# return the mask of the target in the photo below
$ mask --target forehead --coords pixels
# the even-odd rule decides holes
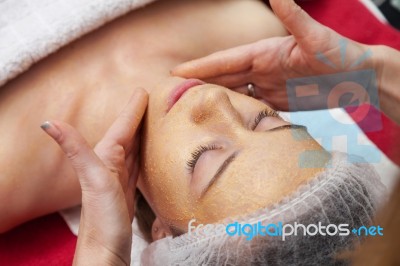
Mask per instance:
[[[269,153],[267,149],[269,140],[267,139],[262,140],[261,138],[251,138],[244,142],[242,141],[236,158],[231,162],[219,179],[215,187],[226,188],[238,185],[240,185],[240,190],[245,190],[250,187],[255,188],[264,184],[266,180],[270,180],[276,173],[275,169],[280,161],[272,149]]]

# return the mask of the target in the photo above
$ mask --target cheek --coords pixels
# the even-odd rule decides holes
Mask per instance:
[[[180,164],[178,159],[180,155],[172,154],[167,155],[166,151],[170,148],[170,143],[161,141],[164,145],[153,142],[155,149],[148,149],[147,152],[145,166],[145,171],[147,175],[143,179],[144,186],[152,203],[152,206],[158,216],[167,222],[176,226],[181,226],[184,222],[189,221],[193,217],[192,206],[192,202],[190,199],[190,195],[189,186],[185,177],[180,169],[177,165],[181,165]]]

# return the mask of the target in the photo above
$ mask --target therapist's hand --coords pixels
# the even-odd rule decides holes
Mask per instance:
[[[79,133],[68,124],[58,121],[45,122],[42,127],[59,145],[69,159],[79,179],[82,191],[82,212],[77,245],[74,260],[74,265],[130,265],[132,234],[131,225],[134,213],[134,195],[138,173],[138,151],[139,140],[138,129],[147,105],[148,97],[144,90],[138,90],[132,97],[127,105],[100,141],[93,150]]]
[[[198,78],[211,83],[222,85],[242,93],[247,93],[246,84],[251,83],[255,85],[257,98],[263,99],[276,108],[282,110],[288,110],[288,103],[286,89],[286,80],[293,78],[312,76],[362,68],[373,68],[376,64],[371,58],[358,65],[352,67],[362,55],[370,56],[369,47],[344,38],[337,33],[315,21],[292,0],[269,0],[275,13],[283,23],[292,36],[271,38],[254,43],[218,52],[208,56],[181,64],[172,70],[173,75],[189,78]],[[318,109],[320,103],[310,103],[309,109]],[[342,62],[340,47],[345,48],[345,61]],[[323,63],[321,55],[325,56],[332,63]]]

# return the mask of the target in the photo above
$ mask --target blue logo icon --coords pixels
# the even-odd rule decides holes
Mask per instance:
[[[336,65],[320,52],[315,55],[317,59],[338,72],[334,74],[323,75],[291,79],[287,80],[286,86],[289,104],[291,123],[307,125],[308,130],[315,138],[319,139],[322,146],[329,151],[334,150],[333,143],[336,138],[345,138],[347,153],[363,156],[363,160],[354,156],[349,156],[348,161],[354,163],[366,162],[375,164],[381,160],[381,153],[374,145],[359,144],[359,136],[365,132],[374,132],[382,130],[382,124],[379,105],[379,100],[375,70],[371,69],[353,70],[373,55],[369,49],[348,67],[346,60],[347,40],[343,39],[339,42],[341,66]],[[318,164],[319,151],[304,151],[299,158],[299,166],[304,168],[313,167],[323,167],[312,163]],[[336,116],[333,108],[345,108],[354,120],[346,121]],[[319,110],[307,116],[296,111],[308,109],[312,105]],[[293,129],[292,134],[297,141],[302,141],[306,136]],[[326,129],[320,127],[322,123],[331,125]],[[346,71],[340,72],[346,64]]]

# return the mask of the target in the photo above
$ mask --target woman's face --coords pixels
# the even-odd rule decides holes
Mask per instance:
[[[313,177],[321,169],[301,167],[299,161],[301,154],[308,150],[322,151],[321,147],[311,138],[303,128],[290,128],[289,124],[277,116],[271,108],[257,100],[216,85],[202,84],[198,81],[175,78],[169,78],[151,93],[144,127],[142,151],[142,175],[139,181],[139,187],[158,217],[166,224],[186,232],[189,220],[194,219],[199,223],[215,223],[225,218],[245,214],[277,202],[298,188],[298,186]],[[187,87],[191,87],[180,98],[174,105],[180,95]],[[329,156],[323,152],[322,160],[326,160]],[[294,139],[294,135],[301,136],[301,140]]]

